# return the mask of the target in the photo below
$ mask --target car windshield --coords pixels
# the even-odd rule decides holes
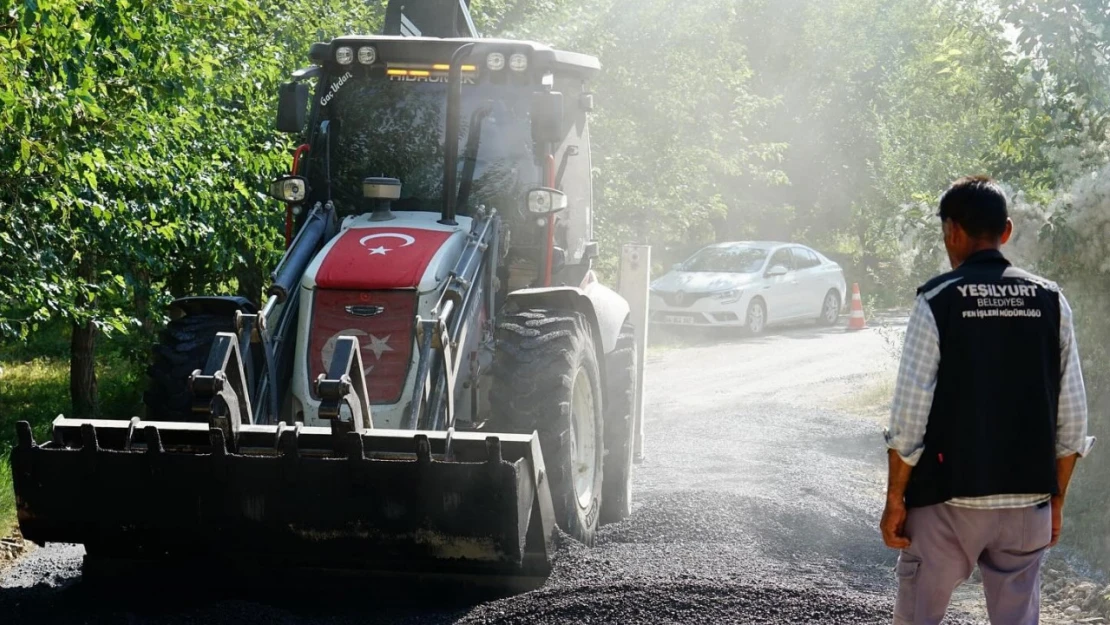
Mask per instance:
[[[727,247],[712,247],[703,249],[685,262],[682,267],[682,271],[693,272],[752,273],[758,272],[763,265],[768,253],[768,249],[748,246],[729,246]]]
[[[444,80],[417,81],[383,78],[348,78],[335,79],[319,98],[323,117],[332,124],[331,197],[341,211],[357,211],[362,205],[361,180],[370,176],[387,176],[402,180],[402,198],[393,204],[395,209],[439,211],[442,205],[445,117],[447,85]],[[489,111],[480,123],[480,141],[473,160],[473,187],[466,204],[457,208],[461,215],[480,204],[515,210],[529,188],[538,185],[538,170],[531,152],[530,90],[508,85],[464,83],[461,102],[459,169],[460,185],[467,173],[467,148],[476,111]]]

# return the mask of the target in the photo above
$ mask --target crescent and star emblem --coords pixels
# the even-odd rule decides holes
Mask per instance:
[[[374,248],[367,247],[368,242],[376,239],[389,238],[396,238],[403,242],[400,247],[405,247],[410,246],[415,243],[415,238],[405,234],[384,232],[386,233],[377,233],[365,236],[359,239],[359,244],[368,249],[370,255],[385,255],[394,249],[380,245]]]

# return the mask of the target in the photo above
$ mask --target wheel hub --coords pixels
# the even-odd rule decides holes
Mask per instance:
[[[837,314],[837,297],[831,293],[826,296],[824,312],[825,319],[830,322],[835,321]]]
[[[572,478],[576,499],[580,507],[587,508],[591,505],[597,469],[597,450],[595,415],[595,403],[593,390],[585,370],[579,369],[573,383],[571,414],[571,462],[573,474]]]
[[[749,329],[754,333],[758,333],[763,329],[764,321],[764,316],[763,307],[754,304],[749,312]]]

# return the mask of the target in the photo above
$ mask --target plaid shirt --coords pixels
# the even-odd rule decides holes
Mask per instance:
[[[940,360],[939,333],[926,294],[918,296],[908,323],[892,406],[890,423],[885,432],[886,443],[909,465],[916,466],[924,450],[924,437],[933,400]],[[1064,296],[1060,294],[1061,385],[1058,406],[1056,448],[1058,458],[1074,454],[1086,455],[1094,444],[1094,437],[1087,437],[1087,403],[1078,350],[1075,341],[1071,308]],[[1027,507],[1049,501],[1050,495],[1043,493],[1007,494],[969,498],[952,498],[947,504],[965,507],[990,509]]]

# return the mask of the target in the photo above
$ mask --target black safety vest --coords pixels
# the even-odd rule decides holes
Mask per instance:
[[[999,251],[991,250],[974,253],[958,269],[933,279],[917,291],[926,298],[937,324],[941,356],[934,396],[925,437],[923,455],[913,470],[905,496],[908,508],[942,503],[954,497],[974,497],[1005,494],[1056,494],[1055,441],[1061,370],[1059,290],[1053,283],[1011,266]]]

